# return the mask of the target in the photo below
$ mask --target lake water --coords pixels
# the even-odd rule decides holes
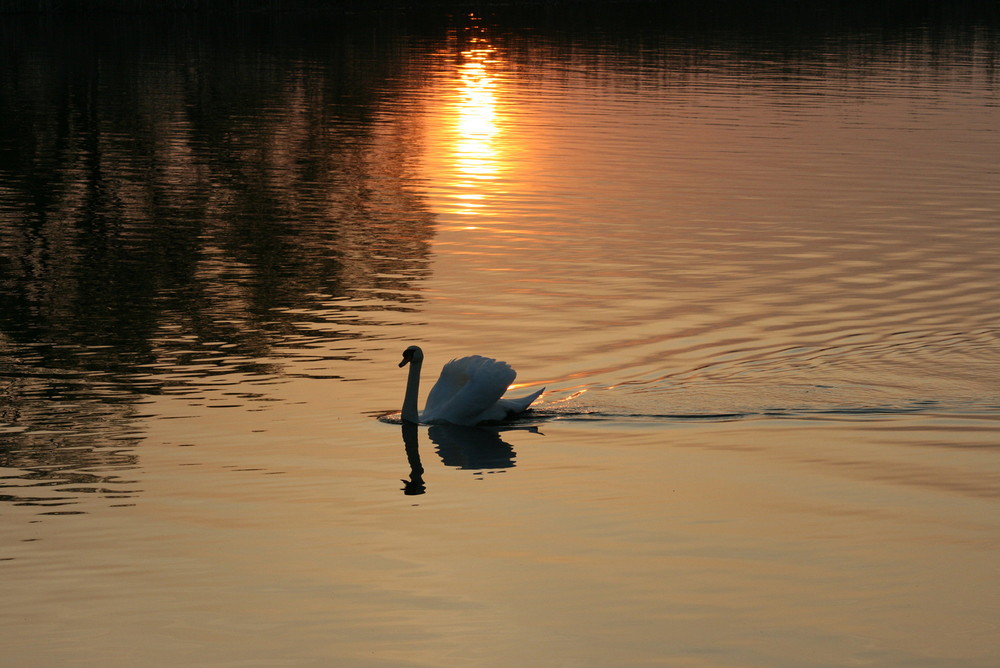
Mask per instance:
[[[747,23],[689,14],[637,21],[595,11],[566,24],[555,11],[491,16],[248,15],[225,21],[187,15],[117,15],[96,20],[4,16],[0,98],[0,637],[5,666],[995,666],[1000,664],[1000,92],[996,25],[969,19]],[[442,362],[473,352],[508,360],[519,372],[516,390],[548,389],[532,414],[504,428],[400,427],[401,350],[413,342],[426,351],[424,394]]]

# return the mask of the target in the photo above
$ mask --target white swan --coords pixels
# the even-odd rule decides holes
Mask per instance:
[[[453,360],[445,364],[437,381],[427,397],[424,412],[418,412],[417,402],[423,355],[421,348],[411,345],[403,353],[403,358],[399,366],[410,365],[401,418],[406,423],[447,423],[461,425],[473,425],[483,422],[501,421],[513,417],[522,412],[543,392],[544,388],[524,397],[513,399],[501,398],[516,377],[516,372],[505,362],[476,355]]]

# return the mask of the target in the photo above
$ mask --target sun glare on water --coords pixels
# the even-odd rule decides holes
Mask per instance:
[[[490,43],[481,27],[471,27],[460,52],[453,82],[454,86],[444,121],[449,136],[446,142],[448,153],[446,170],[453,180],[447,186],[450,193],[447,213],[463,215],[480,214],[487,204],[491,186],[499,177],[502,161],[497,144],[502,130],[498,111],[499,81],[494,71],[499,62],[498,50]]]

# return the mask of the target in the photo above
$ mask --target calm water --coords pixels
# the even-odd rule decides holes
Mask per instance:
[[[597,16],[566,26],[546,16],[428,18],[253,16],[222,22],[179,16],[66,23],[51,17],[5,17],[0,31],[0,419],[0,640],[7,665],[400,666],[994,666],[1000,663],[1000,506],[1000,87],[996,28],[972,22],[742,26],[695,19],[618,23]],[[405,382],[398,355],[410,342],[424,346],[428,377],[450,358],[476,352],[511,361],[523,390],[549,388],[534,415],[503,430],[433,427],[404,432],[395,419]]]

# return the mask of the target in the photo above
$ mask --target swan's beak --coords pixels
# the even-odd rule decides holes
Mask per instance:
[[[399,367],[401,368],[408,364],[412,359],[413,354],[412,351],[408,349],[403,352],[403,360],[399,363]]]

